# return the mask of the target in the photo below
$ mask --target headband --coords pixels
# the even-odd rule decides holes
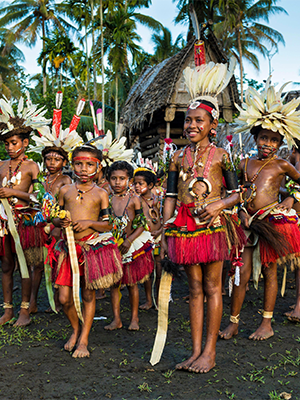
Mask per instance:
[[[209,106],[198,101],[194,101],[196,102],[191,103],[189,107],[188,106],[188,110],[191,109],[195,110],[193,109],[201,108],[207,111],[211,114],[214,119],[217,119],[218,117],[218,111],[215,109]]]
[[[90,160],[95,162],[98,163],[100,162],[100,160],[96,158],[92,157],[91,157],[78,156],[74,157],[72,161]]]
[[[138,167],[140,168],[137,168],[134,172],[133,176],[135,176],[137,172],[150,172],[154,174],[156,176],[155,170],[154,172],[153,170],[146,168],[142,167]]]
[[[60,154],[56,152],[50,152],[48,153],[43,157],[47,158],[49,156],[56,157],[60,158],[64,160],[66,158],[64,157]]]

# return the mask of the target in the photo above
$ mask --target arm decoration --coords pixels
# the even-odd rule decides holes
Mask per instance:
[[[167,188],[166,197],[171,197],[176,198],[178,195],[178,175],[179,177],[178,171],[170,171],[168,175],[167,184]]]
[[[32,179],[32,183],[35,184],[36,183],[40,183],[39,179]]]
[[[136,210],[135,213],[136,215],[132,222],[132,228],[135,230],[140,227],[142,227],[146,230],[149,231],[149,229],[146,217],[145,216],[142,209],[138,209],[140,210]]]
[[[100,212],[100,216],[102,217],[102,221],[110,221],[111,212],[111,208],[109,206],[108,208],[102,209]]]
[[[43,198],[43,197],[45,193],[46,192],[44,186],[37,180],[35,179],[31,182],[33,182],[33,191],[38,202],[42,202]]]
[[[55,203],[51,208],[50,213],[50,217],[51,221],[56,218],[58,218],[62,219],[66,218],[67,212],[60,207],[59,204]]]
[[[285,186],[289,195],[289,196],[293,198],[295,202],[299,202],[300,200],[300,186],[296,184],[293,180],[290,180]],[[297,181],[298,183],[298,180]]]
[[[236,171],[224,170],[223,171],[223,175],[224,177],[227,190],[228,191],[238,189],[238,181]]]

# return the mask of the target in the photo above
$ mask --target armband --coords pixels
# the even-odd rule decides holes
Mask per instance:
[[[143,213],[143,209],[141,208],[142,209],[135,210],[135,215],[139,215]]]
[[[300,200],[300,193],[298,191],[294,191],[291,195],[291,196],[294,200],[295,202],[299,202]]]
[[[227,190],[228,191],[234,190],[238,189],[238,181],[236,171],[224,170],[223,171],[223,175],[224,177]]]
[[[39,179],[32,179],[32,184],[39,183],[40,183]]]
[[[178,171],[170,171],[168,175],[166,197],[175,197],[175,199],[178,195],[178,178],[179,176]]]
[[[100,216],[103,216],[108,215],[108,217],[111,213],[111,209],[109,206],[108,208],[102,209],[100,212]]]

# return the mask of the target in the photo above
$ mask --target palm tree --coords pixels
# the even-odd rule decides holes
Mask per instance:
[[[173,43],[172,39],[172,35],[170,30],[164,27],[163,30],[163,36],[156,33],[152,34],[151,40],[154,44],[154,54],[152,60],[153,62],[158,63],[172,56],[181,50],[185,46],[185,42],[183,38],[182,34],[179,34]]]
[[[259,22],[261,20],[268,22],[270,16],[282,12],[287,13],[282,7],[276,6],[277,0],[219,0],[219,6],[221,21],[213,27],[216,35],[224,44],[225,50],[235,55],[239,62],[240,67],[241,95],[243,100],[243,57],[247,59],[259,70],[259,63],[257,57],[252,51],[256,50],[265,57],[267,54],[267,45],[277,49],[279,43],[285,44],[282,34],[276,30]],[[227,35],[223,34],[227,31]]]
[[[74,30],[73,26],[60,16],[58,10],[58,6],[55,0],[13,0],[13,2],[9,5],[0,9],[0,15],[4,15],[0,19],[0,26],[4,27],[9,25],[10,33],[8,36],[8,45],[13,41],[20,41],[24,42],[31,47],[35,45],[38,37],[43,38],[48,37],[53,26],[60,30],[62,32]],[[46,75],[43,73],[43,92],[45,97],[47,88],[46,85]],[[42,39],[43,49],[44,51],[45,43],[44,38]]]

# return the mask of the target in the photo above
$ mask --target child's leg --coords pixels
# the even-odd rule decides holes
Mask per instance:
[[[113,321],[108,325],[104,327],[104,329],[109,330],[113,330],[122,328],[122,323],[120,315],[120,303],[119,288],[119,284],[115,285],[110,288],[110,293],[111,303],[113,315]]]
[[[59,300],[63,308],[63,310],[70,322],[73,329],[73,332],[67,343],[63,346],[66,351],[72,351],[76,343],[80,333],[80,328],[79,321],[76,310],[74,305],[73,298],[72,288],[67,286],[59,286]]]
[[[30,302],[29,313],[36,313],[38,310],[37,306],[37,302],[38,292],[42,278],[44,267],[43,263],[40,263],[42,264],[33,267],[32,276],[31,294],[30,298]]]
[[[138,308],[139,302],[139,292],[137,284],[131,286],[127,286],[129,293],[129,297],[131,308],[131,321],[128,329],[131,330],[139,330]]]
[[[295,274],[296,292],[296,303],[294,309],[290,311],[285,313],[289,320],[295,322],[300,322],[300,268],[298,268],[295,270]]]
[[[221,322],[223,305],[222,294],[222,275],[223,263],[220,261],[208,264],[203,267],[203,287],[205,295],[207,299],[206,333],[206,342],[202,353],[192,364],[189,368],[189,371],[200,373],[207,373],[215,366],[216,348],[216,343]],[[203,310],[202,312],[202,319],[203,317]]]
[[[144,283],[144,287],[146,296],[146,302],[138,307],[143,310],[148,310],[152,308],[152,281],[151,277]]]
[[[5,256],[1,257],[2,277],[2,283],[3,295],[4,303],[6,303],[4,310],[4,315],[0,319],[0,326],[11,320],[14,316],[14,311],[12,307],[13,280],[13,275],[15,263],[14,262],[14,257],[11,251],[11,247],[9,242],[11,238],[5,236],[4,244],[5,248]]]
[[[222,295],[226,295],[225,285],[226,281],[227,271],[227,262],[225,261],[223,262],[222,277]]]
[[[202,269],[200,265],[195,265],[191,266],[186,266],[185,269],[187,275],[189,287],[189,310],[191,330],[192,342],[192,353],[191,357],[187,360],[177,365],[176,364],[176,369],[183,369],[187,370],[198,357],[200,356],[202,347],[203,320],[204,310],[203,280]]]
[[[244,264],[240,269],[240,282],[239,286],[234,285],[231,300],[231,319],[233,322],[230,321],[229,325],[220,333],[220,337],[224,339],[229,339],[238,334],[239,315],[243,304],[246,292],[246,287],[251,275],[252,267],[252,255],[253,251],[252,248],[245,248],[242,256],[242,260]],[[236,321],[234,321],[234,317],[236,317]]]
[[[250,335],[249,339],[258,340],[264,340],[274,335],[274,333],[271,324],[273,311],[274,311],[277,294],[278,289],[277,274],[277,263],[270,263],[268,267],[263,267],[262,271],[264,278],[264,312],[268,312],[269,314],[267,317],[263,317],[261,324],[257,330],[251,335]]]
[[[83,308],[83,313],[84,323],[82,327],[81,333],[77,343],[77,347],[73,355],[74,358],[78,358],[89,357],[90,354],[87,348],[88,344],[88,339],[89,335],[92,325],[95,314],[96,301],[95,296],[95,290],[89,290],[82,286],[81,294],[82,292]]]

